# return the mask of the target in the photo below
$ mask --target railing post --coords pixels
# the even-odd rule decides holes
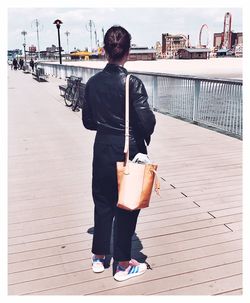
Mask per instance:
[[[155,106],[157,101],[158,95],[158,81],[157,76],[154,75],[153,78],[152,96],[152,107],[154,111],[156,108]]]
[[[198,103],[199,99],[200,89],[200,80],[195,79],[194,82],[194,94],[193,111],[193,116],[192,118],[193,122],[198,122],[196,121],[197,119]]]

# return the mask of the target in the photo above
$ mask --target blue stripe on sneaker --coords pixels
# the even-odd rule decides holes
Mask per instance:
[[[138,273],[139,269],[139,266],[132,266],[129,271],[128,274],[134,274]]]
[[[131,266],[128,272],[128,275],[133,273],[134,269],[134,268],[135,267]]]

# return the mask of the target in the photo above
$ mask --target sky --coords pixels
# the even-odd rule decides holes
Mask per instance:
[[[27,46],[33,45],[37,46],[37,36],[36,32],[35,19],[39,21],[39,41],[40,50],[44,50],[53,44],[58,46],[57,29],[53,23],[55,19],[60,19],[63,23],[60,30],[62,48],[67,51],[68,47],[65,32],[70,31],[68,39],[69,43],[69,49],[71,52],[74,48],[83,49],[91,46],[90,33],[87,26],[90,19],[94,22],[98,40],[102,43],[103,39],[102,29],[106,30],[113,25],[120,25],[126,28],[132,34],[132,43],[138,46],[145,46],[150,47],[155,46],[157,40],[161,42],[161,37],[162,33],[178,34],[190,35],[191,46],[197,46],[198,42],[200,29],[203,24],[208,24],[208,30],[203,31],[202,41],[206,42],[209,36],[209,46],[213,45],[213,32],[223,32],[223,26],[224,16],[226,12],[232,13],[232,28],[234,32],[242,32],[242,9],[233,7],[201,8],[197,8],[149,7],[145,8],[139,7],[114,8],[110,7],[103,8],[99,7],[91,8],[56,8],[52,7],[34,8],[26,8],[8,8],[8,49],[23,49],[24,36],[20,34],[24,30],[27,32],[26,39]],[[95,38],[93,32],[92,45],[95,46]]]

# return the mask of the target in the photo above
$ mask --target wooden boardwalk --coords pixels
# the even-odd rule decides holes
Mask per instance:
[[[9,164],[9,208],[8,231],[9,277],[9,295],[218,295],[242,295],[242,235],[241,231],[242,141],[157,113],[157,125],[149,151],[152,159],[159,163],[159,173],[162,178],[161,198],[154,195],[150,207],[141,212],[133,242],[133,257],[141,261],[146,260],[151,267],[144,275],[122,283],[114,281],[112,274],[112,265],[100,274],[94,274],[90,268],[90,253],[93,225],[93,205],[91,191],[92,146],[95,133],[85,130],[82,125],[80,112],[74,113],[64,105],[57,86],[64,81],[50,77],[49,82],[38,82],[29,74],[25,74],[19,71],[9,71]]]

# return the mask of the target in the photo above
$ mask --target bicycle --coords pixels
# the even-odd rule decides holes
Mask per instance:
[[[71,76],[67,81],[67,87],[65,91],[64,97],[65,105],[68,107],[72,107],[72,111],[76,111],[78,107],[80,90],[80,86],[82,78],[76,77]]]

